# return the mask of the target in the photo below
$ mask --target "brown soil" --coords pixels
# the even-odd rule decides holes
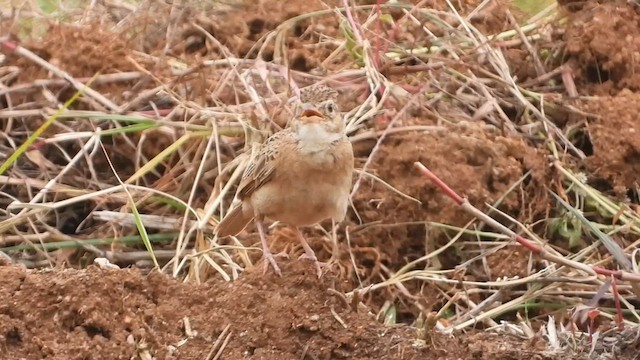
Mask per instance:
[[[363,304],[348,302],[329,288],[343,293],[373,283],[447,242],[454,233],[429,223],[463,226],[471,219],[430,182],[419,176],[412,163],[419,160],[481,210],[501,199],[499,209],[527,225],[548,217],[554,204],[546,190],[557,186],[556,174],[548,167],[546,144],[504,132],[479,121],[444,122],[418,110],[395,125],[438,125],[442,131],[396,133],[382,142],[368,170],[420,203],[402,197],[368,178],[362,180],[347,221],[350,249],[343,234],[340,239],[341,261],[333,272],[318,280],[306,261],[279,261],[284,276],[263,275],[261,263],[244,273],[232,284],[213,278],[200,285],[179,282],[156,273],[142,274],[139,270],[63,269],[32,271],[15,266],[0,266],[0,349],[3,359],[128,359],[150,355],[158,359],[207,359],[219,336],[229,335],[221,359],[587,359],[588,343],[555,353],[546,348],[547,342],[539,333],[530,340],[478,330],[450,335],[403,325],[388,328],[373,316],[388,300],[396,307],[398,323],[415,325],[423,320],[421,310],[438,311],[451,295],[433,283],[413,281],[403,284],[413,297],[404,297],[394,288],[368,292],[361,298]],[[269,61],[278,55],[272,43],[262,48],[264,37],[289,18],[327,8],[319,0],[292,2],[267,0],[249,1],[211,12],[189,9],[179,12],[163,2],[148,2],[153,21],[127,22],[117,10],[110,14],[114,23],[123,22],[125,36],[115,36],[96,23],[94,31],[51,23],[43,37],[23,41],[23,45],[75,77],[144,70],[143,79],[93,87],[118,105],[132,101],[142,92],[163,84],[179,98],[206,106],[220,102],[233,105],[247,100],[230,86],[217,90],[220,72],[210,67],[176,78],[167,58],[189,67],[230,54]],[[592,97],[566,103],[596,116],[563,113],[553,120],[564,130],[581,129],[571,137],[588,156],[585,161],[571,160],[575,167],[587,171],[589,184],[638,204],[637,177],[640,172],[640,107],[640,73],[635,69],[640,51],[640,17],[625,0],[613,1],[561,1],[570,20],[550,47],[563,53],[545,71],[564,63],[570,68],[580,94]],[[302,21],[291,28],[285,41],[289,49],[285,54],[291,69],[316,75],[344,68],[344,57],[324,62],[336,47],[330,40],[318,45],[322,38],[343,36],[335,15]],[[457,269],[456,279],[484,281],[502,277],[525,276],[539,265],[526,250],[509,246],[486,257],[491,273],[486,273],[478,262],[460,270],[455,267],[472,257],[457,243],[428,264],[436,269]],[[130,157],[142,143],[144,156],[151,159],[175,139],[163,133],[146,142],[134,135],[130,143],[120,138],[104,142],[107,152],[124,179],[140,167]],[[91,210],[109,208],[103,203],[74,207],[65,213],[52,215],[49,224],[63,233],[79,237],[99,237],[105,232],[121,235],[122,229],[97,225],[85,219]],[[200,165],[194,160],[192,168],[169,169],[141,180],[151,187],[187,199],[194,168]],[[473,24],[488,34],[510,29],[503,1],[496,1],[488,10],[473,17]],[[511,68],[521,82],[537,77],[528,51],[522,47],[505,50]],[[53,77],[39,66],[11,54],[5,62],[22,70],[8,86]],[[406,31],[396,35],[384,26],[384,37],[397,36],[394,42],[409,46],[430,44],[421,26],[430,27],[428,19],[418,25],[406,22]],[[38,87],[10,98],[23,109],[38,109],[51,95]],[[87,169],[73,174],[78,188],[95,189],[115,181],[112,173],[104,169],[92,183]],[[171,109],[175,100],[159,91],[130,106],[134,110]],[[328,241],[320,232],[308,231],[310,241],[322,261],[330,257]],[[286,228],[271,232],[274,250],[291,249],[295,243]],[[355,142],[358,168],[369,158],[376,140]],[[65,164],[61,148],[45,144],[41,149],[56,165]],[[19,169],[40,178],[47,168],[40,163],[24,160]],[[18,144],[44,120],[17,123]],[[75,265],[89,252],[81,249],[57,254]],[[202,186],[193,206],[202,207],[212,190],[210,184]],[[165,41],[169,16],[181,17],[168,45]],[[481,1],[452,1],[464,16]],[[371,121],[372,128],[383,129],[389,113],[399,110],[390,105],[387,113]],[[63,102],[74,93],[69,86],[59,86],[53,95]],[[620,359],[637,359],[637,342],[618,354]],[[341,97],[341,103],[347,110],[368,94]],[[196,159],[205,146],[195,142],[182,155]],[[79,131],[94,129],[85,121],[69,121],[64,125]],[[95,168],[108,169],[107,159],[98,154],[92,161]],[[447,1],[424,1],[425,7],[446,10]],[[2,187],[2,191],[20,198],[23,188]],[[198,27],[212,34],[221,45],[212,46]],[[257,242],[256,233],[241,237],[246,246]],[[240,148],[223,148],[225,162]],[[427,77],[406,80],[412,85],[431,80]],[[3,97],[0,106],[9,107],[9,99]],[[80,102],[73,107],[83,109],[91,107]],[[0,150],[10,149],[3,139]],[[216,175],[217,165],[207,164]],[[395,21],[403,14],[393,12]],[[54,126],[49,133],[62,131]]]
[[[640,74],[635,67],[638,62],[638,54],[640,50],[640,15],[628,1],[605,1],[601,2],[591,1],[585,3],[581,10],[570,14],[570,20],[566,28],[565,40],[566,44],[565,48],[567,59],[574,72],[581,94],[598,95],[614,94],[624,89],[635,91],[640,90]]]
[[[611,184],[614,192],[620,195],[626,195],[629,189],[633,189],[638,183],[638,174],[640,170],[640,124],[638,117],[640,94],[625,90],[614,96],[604,96],[582,102],[582,108],[597,116],[588,122],[588,134],[592,144],[593,154],[587,161],[587,167],[594,178],[602,179]]]
[[[640,88],[640,74],[635,67],[640,49],[640,12],[628,1],[590,1],[588,2],[572,2],[565,7],[569,10],[569,20],[564,38],[567,64],[571,67],[577,87],[581,95],[587,95],[591,97],[579,101],[578,106],[587,113],[594,115],[589,117],[572,115],[570,125],[582,124],[584,129],[575,133],[576,142],[580,144],[588,157],[584,164],[589,174],[591,183],[602,191],[614,193],[621,198],[626,198],[637,203],[639,197],[634,189],[637,185],[637,175],[640,168],[640,143],[636,134],[640,126],[637,101]]]
[[[515,337],[477,333],[461,334],[454,338],[436,333],[420,334],[405,326],[391,328],[382,326],[363,310],[326,290],[341,287],[340,281],[330,276],[318,281],[311,265],[299,262],[283,262],[282,267],[287,276],[281,278],[271,274],[263,275],[260,267],[250,270],[234,283],[211,281],[202,285],[180,283],[156,272],[146,275],[134,270],[105,270],[92,266],[84,270],[63,269],[34,271],[12,266],[0,266],[0,273],[5,281],[0,282],[0,347],[3,359],[116,359],[145,358],[145,353],[157,359],[206,359],[208,354],[221,348],[224,359],[445,359],[529,359],[536,355],[540,359],[563,359],[561,353],[544,355],[543,341],[525,342]],[[228,340],[222,348],[213,346],[218,341]]]
[[[377,182],[363,180],[361,187],[354,200],[358,214],[364,223],[379,221],[385,224],[398,224],[394,226],[382,228],[374,226],[366,227],[358,233],[354,241],[359,247],[370,246],[380,249],[385,249],[382,258],[383,263],[395,267],[412,260],[412,256],[424,253],[425,227],[418,225],[402,225],[402,223],[427,221],[463,226],[471,217],[462,210],[452,205],[452,201],[424,177],[404,175],[416,171],[413,164],[416,160],[422,162],[455,190],[464,194],[473,205],[483,208],[485,203],[493,203],[528,171],[533,170],[530,188],[510,193],[502,202],[501,210],[527,217],[527,204],[523,204],[520,191],[529,191],[528,196],[536,196],[535,185],[544,175],[545,161],[536,149],[527,146],[520,140],[502,136],[495,132],[485,130],[482,125],[463,124],[440,132],[395,136],[384,143],[373,164],[376,174],[400,191],[419,200],[420,204],[392,193]],[[453,262],[446,267],[454,265],[461,259],[449,259]],[[355,223],[357,219],[355,212],[351,218]]]

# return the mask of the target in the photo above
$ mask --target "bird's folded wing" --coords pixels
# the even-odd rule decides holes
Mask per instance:
[[[275,173],[274,160],[278,150],[275,146],[277,142],[278,132],[269,138],[266,143],[262,145],[254,159],[250,161],[244,173],[239,185],[237,193],[238,198],[242,200],[250,196],[254,192],[272,179]]]

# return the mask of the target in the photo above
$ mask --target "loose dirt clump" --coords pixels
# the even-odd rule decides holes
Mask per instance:
[[[635,91],[640,90],[640,74],[636,68],[640,55],[640,15],[629,1],[618,0],[602,2],[590,1],[584,3],[580,10],[569,14],[564,38],[566,43],[565,48],[568,61],[572,68],[581,94],[602,95],[614,94],[624,89]]]
[[[637,185],[637,176],[640,166],[637,160],[640,154],[639,127],[637,112],[638,93],[640,89],[640,75],[635,67],[640,53],[640,15],[629,1],[587,1],[585,2],[565,2],[564,6],[569,11],[565,37],[566,42],[565,49],[580,94],[590,96],[577,102],[580,109],[595,116],[572,115],[568,125],[585,129],[578,132],[573,131],[574,138],[584,150],[587,157],[583,164],[588,173],[589,182],[600,190],[614,195],[621,199],[625,198],[637,202],[637,193],[633,190]]]
[[[595,97],[581,102],[582,109],[597,116],[589,119],[587,125],[589,137],[593,149],[591,156],[586,159],[586,163],[591,179],[595,181],[602,180],[610,184],[610,189],[602,190],[611,190],[619,196],[626,196],[628,190],[638,185],[638,175],[640,171],[640,122],[637,115],[640,110],[640,94],[627,91],[622,91],[616,96]]]

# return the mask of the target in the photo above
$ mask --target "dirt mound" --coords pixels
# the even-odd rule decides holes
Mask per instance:
[[[358,246],[379,248],[382,253],[381,262],[394,268],[414,259],[416,255],[425,254],[425,225],[407,223],[428,221],[463,226],[471,217],[458,207],[433,184],[418,174],[413,164],[417,161],[422,162],[455,190],[468,198],[471,203],[484,209],[484,203],[493,203],[503,195],[531,169],[533,175],[524,182],[528,186],[509,193],[502,202],[501,209],[520,218],[528,218],[546,209],[534,207],[536,196],[542,196],[536,187],[545,175],[545,161],[543,155],[516,138],[502,136],[497,132],[474,123],[463,123],[438,132],[402,135],[386,140],[371,167],[376,174],[400,191],[419,200],[422,204],[400,197],[375,182],[365,179],[354,199],[362,223],[378,222],[394,225],[389,227],[365,226],[352,241]],[[358,218],[353,214],[350,220],[357,222]],[[455,260],[447,266],[455,265],[459,259]],[[521,198],[525,192],[527,201]]]
[[[627,195],[627,189],[631,189],[638,184],[638,175],[640,171],[640,120],[638,116],[640,100],[640,94],[624,91],[615,96],[604,96],[582,101],[581,108],[598,116],[589,119],[587,127],[593,151],[591,155],[586,161],[589,173],[594,180],[603,180],[610,184],[611,189],[618,195]],[[635,199],[632,195],[631,200]]]
[[[631,1],[618,0],[599,3],[595,1],[582,2],[580,8],[566,4],[568,9],[580,9],[569,15],[564,38],[566,42],[565,49],[581,94],[601,95],[614,94],[623,89],[636,91],[640,90],[640,75],[635,66],[638,61],[638,54],[640,50],[640,15],[633,6]]]
[[[124,359],[146,350],[157,358],[205,358],[213,343],[228,325],[231,337],[223,353],[225,358],[294,359],[305,353],[311,358],[351,358],[355,359],[384,358],[400,352],[406,359],[417,358],[427,350],[412,346],[408,329],[384,329],[364,314],[355,313],[343,303],[326,292],[331,285],[330,277],[320,281],[314,278],[313,269],[297,263],[283,266],[287,277],[262,276],[260,266],[235,283],[213,282],[200,286],[179,283],[156,273],[145,276],[134,270],[102,270],[91,266],[85,271],[68,270],[32,272],[12,267],[1,267],[4,280],[0,302],[2,346],[10,357],[27,356],[31,359],[81,359]]]
[[[578,107],[585,112],[595,116],[572,115],[568,125],[580,129],[572,132],[588,157],[583,164],[588,173],[590,183],[600,190],[620,198],[638,202],[638,195],[634,189],[637,185],[637,175],[640,168],[638,161],[640,154],[640,144],[637,133],[640,128],[640,120],[637,115],[638,92],[640,91],[640,75],[635,68],[640,50],[640,12],[630,1],[584,1],[582,2],[562,2],[569,13],[565,36],[565,50],[580,94],[590,96],[577,101]]]
[[[418,173],[414,166],[415,161],[423,163],[456,191],[467,198],[474,205],[486,211],[486,203],[492,204],[502,198],[499,208],[515,218],[533,220],[546,212],[549,202],[542,186],[547,176],[547,167],[544,155],[521,140],[500,135],[498,130],[475,123],[461,123],[438,132],[397,135],[386,140],[374,158],[370,170],[401,192],[420,201],[420,203],[401,197],[375,181],[364,178],[354,198],[355,212],[350,213],[351,226],[350,243],[353,260],[347,259],[346,263],[353,261],[361,279],[352,279],[356,285],[360,280],[365,286],[388,274],[383,269],[398,269],[447,243],[455,233],[428,223],[438,223],[463,227],[472,217],[459,208],[432,183]],[[490,258],[496,269],[501,269],[500,275],[507,276],[524,275],[529,253],[509,250],[511,256]],[[404,283],[411,293],[417,293],[427,308],[437,309],[447,301],[432,283],[416,282]],[[456,245],[448,249],[430,262],[434,268],[452,269],[467,259],[463,247]],[[412,303],[398,302],[397,310],[404,322],[411,323],[419,312]],[[378,307],[394,293],[393,289],[385,289],[385,294],[373,294],[371,299]],[[483,271],[470,267],[462,272],[466,279],[477,279]],[[343,240],[342,257],[348,253],[347,243]],[[507,192],[515,184],[513,191]]]
[[[522,358],[517,354],[538,354],[545,346],[531,346],[514,337],[499,337],[488,334],[472,334],[455,338],[429,331],[423,336],[407,327],[384,327],[358,306],[353,307],[341,297],[333,295],[327,289],[341,287],[339,281],[329,275],[318,281],[313,267],[305,262],[282,261],[283,278],[263,273],[261,267],[255,267],[234,283],[212,281],[199,285],[181,283],[154,272],[146,276],[135,270],[105,270],[90,266],[85,270],[67,270],[30,271],[11,266],[0,267],[3,280],[0,286],[0,345],[5,359],[126,359],[149,356],[159,359],[210,359],[219,349],[224,359],[435,359],[455,359],[472,357],[478,359],[505,359]],[[489,338],[494,342],[491,346],[480,345]]]

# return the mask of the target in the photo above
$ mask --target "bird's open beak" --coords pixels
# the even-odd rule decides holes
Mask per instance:
[[[303,104],[302,107],[303,110],[301,114],[302,116],[307,117],[315,116],[320,117],[324,117],[322,113],[315,107],[309,104]]]

